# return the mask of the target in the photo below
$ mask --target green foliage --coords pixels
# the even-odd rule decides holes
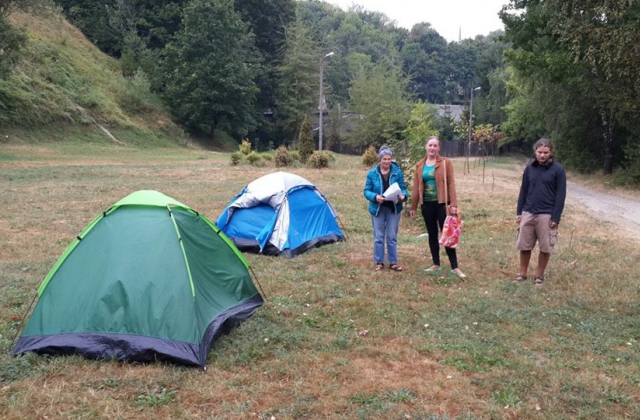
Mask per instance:
[[[230,155],[231,162],[233,166],[236,166],[242,161],[244,154],[240,152],[235,152]]]
[[[253,39],[247,32],[247,25],[241,21],[239,14],[233,9],[233,0],[222,0],[214,2],[207,0],[192,0],[184,9],[183,27],[176,35],[175,39],[166,46],[162,63],[164,90],[163,95],[174,116],[191,130],[213,136],[215,129],[222,128],[238,136],[244,135],[256,126],[254,111],[255,96],[257,89],[253,79],[257,68],[247,63],[254,62],[255,56],[251,47]]]
[[[254,151],[251,151],[247,156],[246,154],[246,159],[251,165],[255,165],[262,160],[261,155]]]
[[[261,73],[256,80],[259,90],[257,97],[258,109],[275,109],[276,97],[275,93],[279,77],[277,69],[283,62],[284,57],[287,53],[288,48],[284,42],[291,37],[287,28],[296,20],[296,0],[243,0],[235,2],[235,8],[240,14],[243,21],[249,23],[249,28],[255,36],[255,46],[259,53],[263,64]]]
[[[262,159],[263,160],[267,162],[272,162],[274,158],[271,154],[265,153],[260,154],[260,155]]]
[[[316,151],[309,157],[308,162],[309,166],[315,169],[328,168],[331,160],[331,153],[327,151]]]
[[[300,162],[301,160],[299,152],[295,150],[292,150],[288,152],[289,155],[293,161]]]
[[[362,164],[366,166],[367,167],[371,167],[378,163],[378,154],[375,147],[371,144],[364,152],[362,156]]]
[[[151,86],[148,76],[139,68],[132,77],[124,80],[123,89],[119,93],[117,100],[122,109],[131,113],[141,113],[149,111],[150,105],[154,103],[156,97],[150,92]]]
[[[512,139],[530,127],[541,127],[541,132],[556,141],[557,154],[568,167],[585,171],[599,164],[608,175],[617,166],[624,164],[624,147],[638,142],[640,128],[636,123],[638,90],[628,88],[640,84],[640,61],[637,54],[629,54],[627,49],[640,43],[638,31],[628,31],[630,21],[636,22],[640,13],[640,4],[619,0],[609,2],[591,1],[572,3],[552,0],[543,2],[523,2],[511,4],[501,15],[506,27],[506,40],[512,42],[514,49],[508,52],[507,57],[517,76],[518,93],[506,108],[508,116],[506,127],[508,138]]]
[[[399,147],[395,144],[394,151],[396,155],[396,161],[407,160],[413,163],[424,157],[426,140],[429,136],[438,135],[437,122],[438,118],[437,111],[432,105],[422,102],[418,102],[414,106],[411,112],[407,126],[403,133],[404,135],[404,147]]]
[[[251,149],[251,142],[247,139],[243,139],[240,145],[239,146],[239,152],[246,156],[250,154],[252,150]]]
[[[298,145],[298,150],[300,157],[300,162],[305,164],[309,158],[313,153],[315,149],[311,125],[307,117],[305,117],[302,124],[300,131],[300,135]]]
[[[276,104],[278,108],[278,124],[289,134],[289,138],[293,139],[306,116],[317,107],[318,74],[318,54],[315,52],[317,48],[312,40],[308,26],[299,19],[287,28],[283,63],[277,68],[279,79],[276,94]]]
[[[5,17],[0,15],[0,50],[3,53],[0,53],[0,80],[5,79],[10,75],[15,65],[16,60],[18,60],[20,51],[26,44],[27,38],[23,30],[12,27],[5,19]]]
[[[614,182],[619,185],[630,186],[637,189],[640,188],[640,144],[636,144],[625,147],[626,158],[626,162],[623,167],[620,168],[614,172],[613,177]]]
[[[399,138],[408,121],[412,105],[408,99],[407,88],[408,81],[401,73],[400,69],[393,63],[389,62],[373,65],[364,57],[357,58],[354,64],[358,70],[351,89],[351,107],[356,114],[364,116],[362,120],[358,121],[357,127],[350,137],[349,143],[356,148],[363,148],[368,144],[379,145],[390,139]]]
[[[276,167],[287,167],[292,165],[292,159],[285,145],[281,145],[276,151],[274,161]]]
[[[144,394],[137,396],[136,401],[137,405],[142,409],[146,408],[157,407],[166,405],[170,403],[175,399],[176,391],[168,391],[164,388],[155,391],[149,394]]]

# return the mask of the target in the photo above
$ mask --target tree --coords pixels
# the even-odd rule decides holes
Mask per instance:
[[[278,83],[278,68],[284,61],[286,36],[285,29],[295,21],[296,17],[295,10],[296,6],[294,0],[235,0],[235,8],[240,14],[243,21],[249,25],[249,29],[254,35],[255,46],[261,57],[261,67],[256,76],[256,83],[259,89],[257,96],[257,108],[263,111],[275,108],[276,87]]]
[[[240,20],[240,16],[233,8],[233,0],[193,0],[184,10],[183,27],[176,35],[176,39],[167,45],[162,63],[164,88],[162,93],[174,116],[192,130],[206,132],[212,139],[216,129],[222,129],[238,136],[242,136],[255,127],[254,106],[257,89],[253,81],[255,60],[252,47],[252,37],[248,34],[247,25]]]
[[[300,137],[298,147],[301,162],[306,163],[315,150],[313,137],[311,125],[308,118],[305,117],[302,124],[300,131]]]
[[[318,101],[318,64],[319,54],[315,45],[305,24],[298,20],[287,29],[287,40],[285,45],[284,58],[282,65],[278,67],[278,77],[279,81],[276,92],[277,118],[278,122],[289,135],[291,141],[295,140],[300,126],[308,114],[312,114],[317,107]]]
[[[353,80],[350,92],[352,110],[363,118],[357,123],[357,128],[348,141],[352,146],[362,149],[372,144],[378,146],[389,140],[402,138],[402,132],[406,127],[411,108],[411,104],[408,98],[407,88],[408,80],[403,75],[399,67],[391,62],[372,64],[366,56],[353,55],[352,62],[358,70],[353,71],[358,76]]]
[[[507,55],[524,87],[530,98],[515,102],[541,115],[546,133],[555,135],[559,154],[567,158],[569,163],[579,162],[581,170],[599,162],[608,174],[624,159],[625,144],[638,141],[640,134],[634,116],[638,110],[637,102],[640,62],[637,52],[640,41],[636,26],[640,12],[640,4],[625,0],[549,1],[512,1],[501,14],[506,30],[506,39],[513,43],[514,50]],[[519,112],[521,118],[528,112]],[[509,13],[516,9],[519,13]],[[515,109],[510,105],[512,114]]]
[[[410,166],[426,155],[424,147],[427,138],[433,135],[438,135],[437,120],[437,110],[435,106],[420,101],[414,104],[409,117],[407,125],[403,133],[404,139],[393,144],[397,156],[396,160],[399,162],[407,162]],[[406,174],[412,171],[407,172],[408,167],[402,167]]]

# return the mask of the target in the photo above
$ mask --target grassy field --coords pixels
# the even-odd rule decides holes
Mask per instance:
[[[299,167],[289,169],[315,183],[333,203],[348,234],[348,241],[315,249],[294,259],[246,255],[269,301],[251,319],[213,345],[207,371],[166,364],[141,364],[86,360],[79,357],[10,357],[11,343],[40,282],[73,238],[99,213],[129,193],[141,189],[155,189],[182,202],[215,220],[231,198],[253,179],[276,170],[272,167],[231,166],[228,154],[182,149],[131,149],[103,144],[0,144],[0,199],[3,204],[0,232],[0,419],[157,419],[161,418],[202,419],[563,419],[572,418],[593,419],[640,418],[640,249],[609,226],[600,224],[569,201],[562,224],[557,252],[552,258],[544,288],[510,282],[517,269],[514,209],[524,161],[511,158],[492,159],[483,167],[474,162],[469,173],[464,173],[462,160],[454,162],[465,225],[458,260],[470,279],[464,283],[448,274],[432,277],[421,272],[430,265],[423,222],[403,216],[399,241],[404,273],[373,272],[371,223],[362,194],[365,172],[359,157],[339,156],[330,169],[315,170]]]

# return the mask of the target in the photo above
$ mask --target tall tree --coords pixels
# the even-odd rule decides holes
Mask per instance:
[[[248,32],[247,27],[233,7],[233,0],[193,0],[184,8],[183,29],[178,32],[175,40],[169,43],[165,49],[163,62],[164,86],[163,96],[177,120],[193,130],[206,132],[213,138],[216,129],[222,129],[238,136],[242,136],[255,127],[254,106],[257,89],[253,80],[254,73],[252,67],[256,64],[252,46],[252,38]]]
[[[319,54],[306,25],[299,21],[297,21],[287,29],[287,38],[284,53],[284,61],[278,69],[279,81],[276,97],[277,111],[276,115],[279,123],[288,134],[290,141],[294,141],[298,131],[306,115],[316,113],[318,102],[318,66]]]
[[[408,98],[407,87],[408,81],[398,66],[390,61],[377,64],[372,64],[367,56],[352,55],[353,64],[358,69],[353,71],[358,76],[353,80],[350,92],[351,102],[351,109],[357,114],[363,116],[362,120],[358,121],[356,130],[349,139],[349,143],[357,149],[363,149],[371,144],[378,146],[387,141],[402,138],[411,110],[411,103]]]
[[[277,68],[282,64],[284,57],[284,46],[286,41],[285,28],[296,20],[295,7],[295,0],[235,0],[235,7],[244,22],[248,23],[249,29],[254,35],[255,46],[261,55],[261,70],[257,76],[256,82],[260,90],[257,96],[257,105],[260,110],[272,109],[275,105],[274,100],[277,81]]]

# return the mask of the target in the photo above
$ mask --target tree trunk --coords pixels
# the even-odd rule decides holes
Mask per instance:
[[[604,174],[609,175],[613,173],[612,162],[613,133],[613,129],[611,125],[609,120],[609,116],[606,110],[601,106],[600,112],[603,134],[604,158],[603,166]]]

